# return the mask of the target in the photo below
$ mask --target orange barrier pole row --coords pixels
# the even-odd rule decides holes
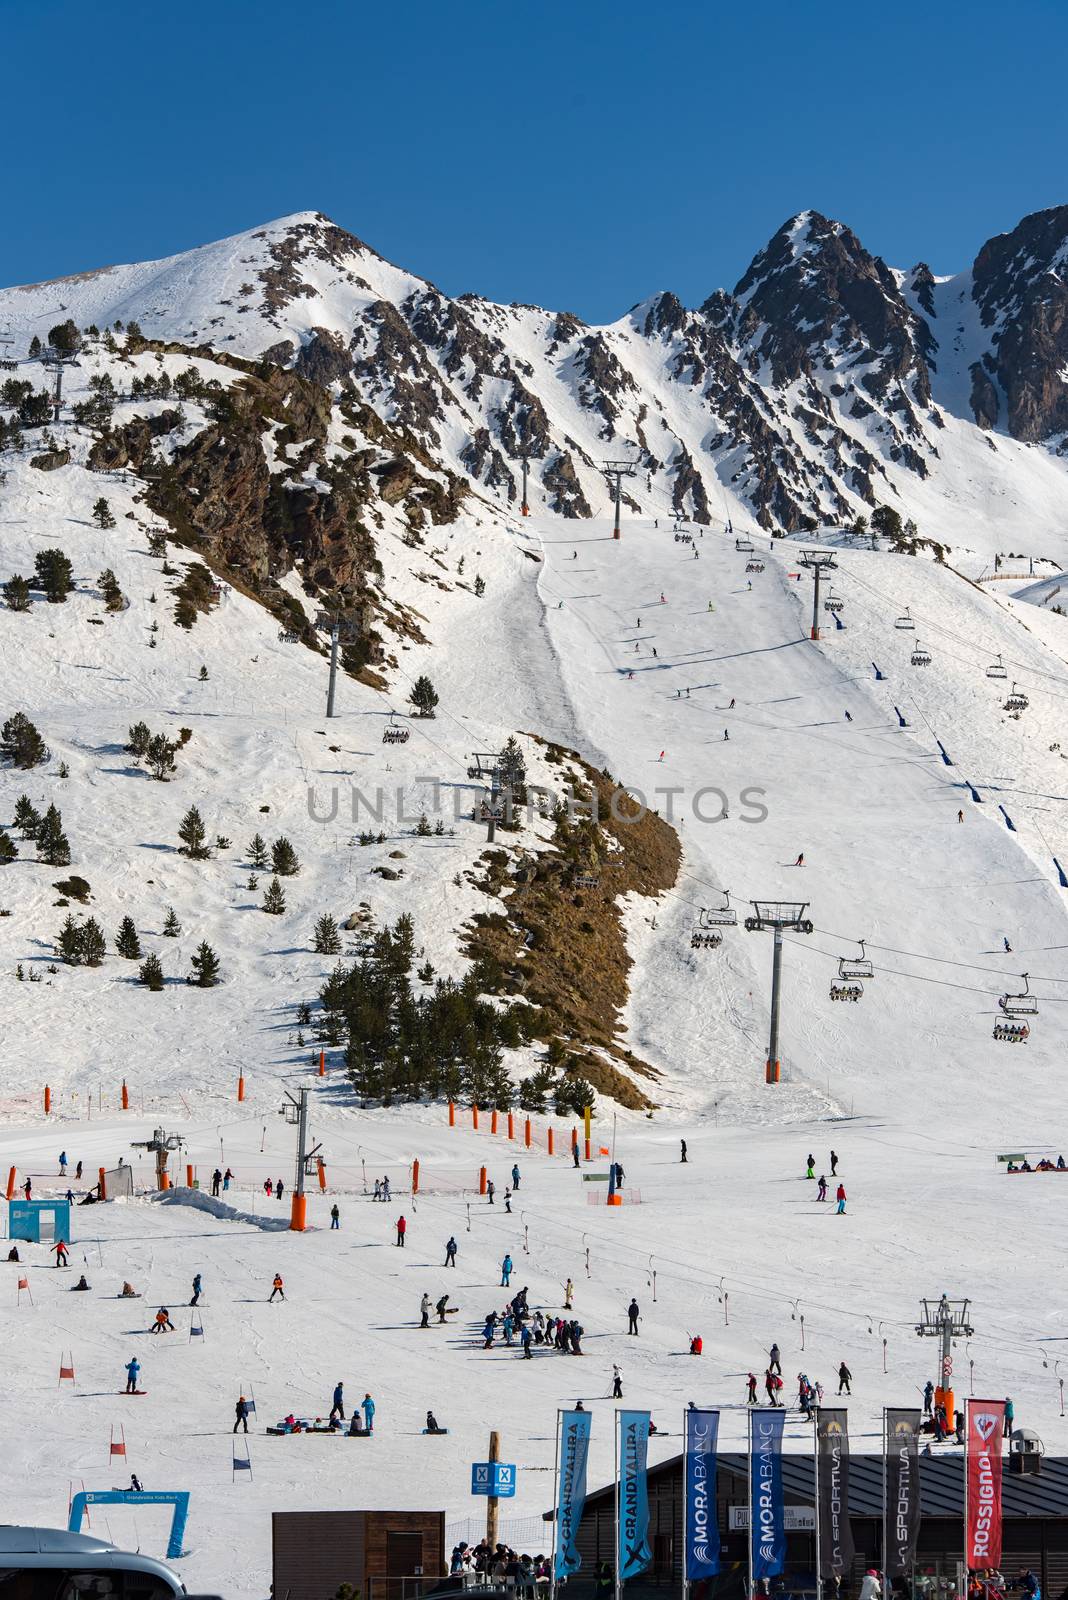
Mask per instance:
[[[448,1124],[451,1128],[455,1126],[455,1105],[451,1098],[448,1104]]]
[[[485,1166],[479,1168],[479,1195],[485,1195],[487,1191],[487,1170]]]
[[[552,1156],[554,1153],[554,1130],[550,1127],[547,1132],[547,1149],[548,1155]]]
[[[291,1199],[291,1214],[290,1231],[304,1231],[306,1227],[306,1196],[293,1192]]]
[[[317,1158],[317,1168],[320,1190],[325,1193],[326,1187],[326,1179],[325,1166],[322,1158]]]
[[[507,1115],[507,1135],[510,1140],[514,1139],[514,1114],[510,1110]]]
[[[102,1167],[98,1169],[100,1196],[101,1201],[106,1201],[107,1197],[106,1186],[106,1175],[105,1168]]]
[[[532,1139],[531,1124],[529,1117],[525,1119],[524,1141],[526,1148],[530,1148]]]
[[[16,1168],[13,1164],[9,1170],[9,1174],[7,1184],[6,1199],[10,1201],[15,1197],[16,1176]]]
[[[419,1192],[419,1182],[420,1164],[418,1158],[412,1161],[412,1194],[415,1195]]]
[[[127,1085],[124,1078],[121,1087],[121,1105],[123,1110],[129,1110],[129,1094]]]
[[[186,1186],[190,1189],[194,1187],[194,1171],[193,1164],[187,1162],[186,1169]]]
[[[498,1111],[494,1108],[491,1113],[491,1133],[496,1135],[498,1131]]]
[[[51,1092],[50,1088],[47,1084],[44,1088],[43,1098],[44,1108],[44,1114],[49,1116],[51,1109]]]
[[[237,1098],[238,1102],[243,1102],[245,1098],[245,1080],[243,1075],[239,1075],[237,1091]]]

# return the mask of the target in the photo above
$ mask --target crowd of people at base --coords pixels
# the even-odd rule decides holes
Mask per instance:
[[[546,1315],[539,1309],[531,1313],[528,1304],[528,1289],[525,1285],[506,1305],[502,1312],[492,1311],[486,1314],[482,1331],[483,1349],[491,1349],[499,1327],[505,1346],[514,1346],[517,1340],[526,1359],[532,1359],[535,1345],[554,1349],[563,1354],[582,1355],[581,1342],[585,1330],[577,1319]],[[570,1309],[570,1280],[565,1309]]]
[[[1007,1173],[1061,1171],[1068,1170],[1064,1156],[1059,1154],[1055,1163],[1049,1158],[1042,1158],[1034,1167],[1027,1161],[1026,1156],[1018,1163],[1010,1161],[1007,1165]]]
[[[453,1548],[450,1560],[449,1575],[466,1583],[491,1583],[514,1589],[518,1595],[531,1595],[549,1589],[551,1557],[543,1554],[532,1557],[528,1554],[519,1554],[501,1542],[492,1547],[484,1538],[475,1547],[462,1540]]]

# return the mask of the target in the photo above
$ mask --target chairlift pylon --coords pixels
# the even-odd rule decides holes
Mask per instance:
[[[915,624],[910,615],[909,607],[906,607],[903,615],[897,617],[894,625],[896,629],[905,630],[915,630]]]
[[[986,672],[987,677],[993,679],[1003,680],[1007,678],[1007,671],[1003,665],[1000,653],[993,664],[987,667]]]
[[[866,956],[864,939],[858,940],[861,954],[859,958],[839,957],[838,972],[840,978],[844,980],[866,979],[871,980],[874,975],[872,962]]]
[[[1029,975],[1025,973],[1022,976],[1024,987],[1023,992],[1018,994],[1007,993],[1001,996],[998,1003],[1003,1014],[1010,1017],[1036,1015],[1039,1009],[1037,997],[1031,994],[1029,990]]]

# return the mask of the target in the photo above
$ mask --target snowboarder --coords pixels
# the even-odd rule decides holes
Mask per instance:
[[[803,867],[805,863],[804,860],[804,854],[803,853],[799,853],[798,857],[794,864],[795,867]]]
[[[846,1393],[847,1395],[851,1394],[851,1374],[850,1370],[844,1361],[841,1361],[838,1371],[839,1383],[838,1394]]]
[[[56,1258],[55,1266],[58,1268],[68,1266],[68,1248],[66,1242],[60,1239],[53,1248]]]
[[[132,1492],[139,1493],[143,1492],[143,1486],[141,1482],[135,1474],[131,1474],[130,1489]]]
[[[777,1373],[781,1375],[781,1360],[780,1349],[777,1343],[773,1343],[769,1353],[769,1360],[768,1371]]]
[[[239,1427],[243,1427],[245,1433],[248,1434],[248,1413],[249,1409],[248,1402],[242,1394],[235,1405],[235,1422],[232,1430],[235,1435]]]
[[[638,1336],[638,1328],[637,1324],[640,1319],[640,1311],[636,1299],[632,1298],[628,1308],[628,1334]]]
[[[433,1412],[430,1409],[426,1414],[426,1426],[425,1430],[427,1434],[437,1435],[446,1433],[447,1429],[442,1428],[439,1424]]]
[[[90,1286],[87,1281],[86,1277],[83,1273],[76,1284],[72,1286],[72,1292],[84,1292],[90,1290]]]
[[[846,1210],[846,1192],[842,1183],[839,1183],[836,1192],[836,1214],[845,1214]]]
[[[189,1303],[191,1307],[197,1307],[202,1290],[202,1277],[199,1272],[195,1274],[192,1283],[192,1297]]]
[[[396,1243],[397,1247],[404,1247],[407,1227],[406,1219],[403,1214],[398,1219],[396,1225]]]
[[[375,1403],[370,1393],[366,1393],[362,1404],[362,1408],[364,1413],[365,1427],[368,1433],[373,1432],[373,1425],[375,1412],[376,1408]]]
[[[455,1238],[451,1236],[446,1244],[445,1267],[451,1267],[455,1268],[457,1251],[458,1247]]]
[[[435,1309],[437,1310],[439,1324],[444,1324],[446,1319],[446,1314],[448,1302],[448,1294],[443,1294],[436,1303]]]
[[[827,1179],[825,1175],[821,1175],[818,1181],[817,1200],[821,1202],[826,1201],[827,1189]]]
[[[518,1164],[514,1164],[511,1173],[513,1191],[518,1192],[520,1185],[520,1171]]]
[[[341,1421],[345,1420],[343,1389],[343,1381],[338,1381],[333,1392],[331,1411],[330,1409],[328,1420],[332,1422],[336,1415]]]
[[[1012,953],[1012,947],[1007,937],[1003,938],[1004,949],[1006,953]]]
[[[336,1203],[332,1205],[330,1213],[331,1221],[331,1229],[335,1230],[339,1229],[339,1225],[340,1212]]]
[[[735,709],[735,697],[732,697],[728,705],[728,709]]]
[[[852,721],[852,715],[847,709],[844,714],[847,721],[850,722]]]
[[[284,1302],[285,1298],[283,1280],[280,1274],[275,1274],[273,1281],[272,1291],[269,1297],[269,1303],[279,1296]]]
[[[685,1139],[680,1139],[680,1145],[681,1149],[680,1160],[681,1164],[687,1164],[687,1143]]]
[[[814,1156],[810,1153],[807,1158],[807,1163],[806,1180],[813,1180],[815,1176],[814,1169]]]
[[[429,1327],[429,1314],[431,1307],[431,1302],[428,1294],[424,1292],[421,1298],[420,1305],[420,1311],[421,1315],[420,1328],[425,1329]]]
[[[729,742],[729,731],[725,728],[723,732],[723,738],[724,742]]]
[[[137,1393],[137,1386],[140,1370],[141,1370],[139,1361],[134,1357],[126,1366],[127,1380],[125,1392],[128,1394],[133,1394]]]
[[[613,1363],[613,1378],[612,1399],[623,1398],[622,1379],[621,1370],[617,1363]]]

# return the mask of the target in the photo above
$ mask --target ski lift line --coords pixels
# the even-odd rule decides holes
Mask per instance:
[[[980,966],[976,963],[961,962],[924,953],[880,945],[869,940],[864,941],[869,948],[931,963],[948,965],[965,970],[980,971],[994,977],[1014,978],[1020,976],[1017,972]],[[858,942],[854,936],[839,934],[817,927],[814,933],[839,942]],[[1068,983],[1068,977],[1035,977],[1035,982],[1054,983]],[[805,947],[819,950],[808,941]]]
[[[996,990],[989,990],[966,984],[935,978],[921,974],[905,972],[885,966],[875,967],[875,973],[899,977],[908,982],[919,982],[979,995],[1000,1001],[1003,995]],[[838,957],[832,953],[820,950],[800,940],[788,939],[786,941],[808,951],[817,958],[837,962]],[[1031,998],[1040,999],[1044,1005],[1061,1003],[1068,1004],[1068,996],[1060,997],[1041,996]],[[1010,975],[1013,979],[1019,979],[1020,975],[1015,973]]]

